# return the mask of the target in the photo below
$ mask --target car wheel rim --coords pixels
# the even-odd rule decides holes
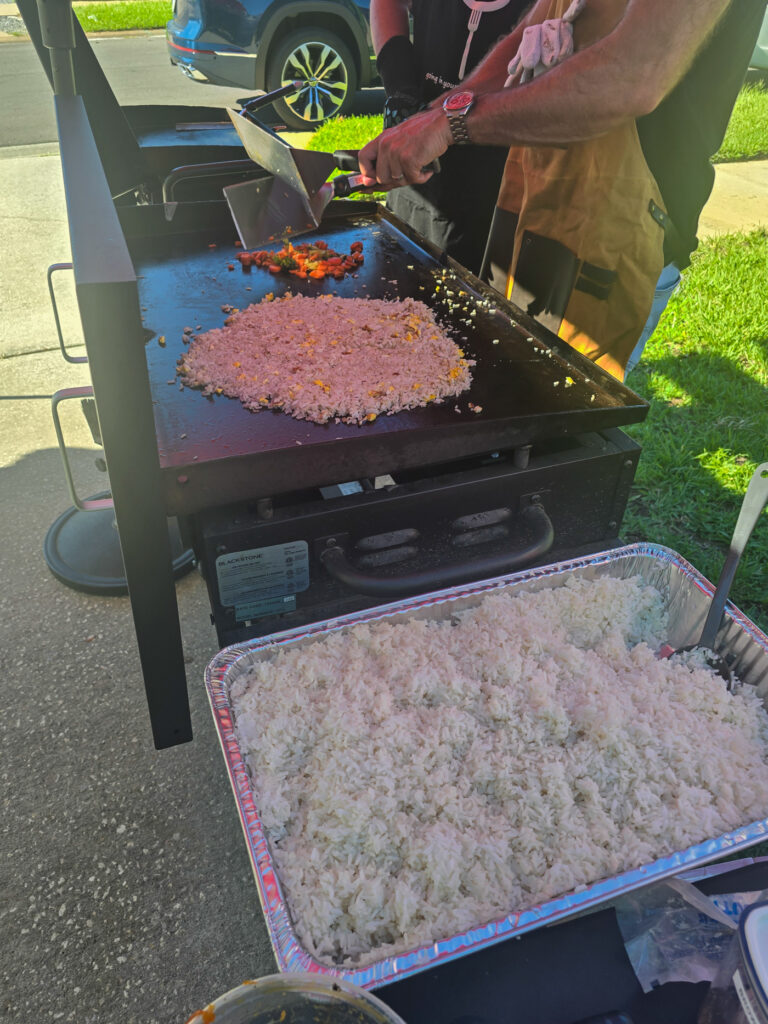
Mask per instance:
[[[282,70],[281,81],[284,86],[296,80],[302,81],[302,88],[295,94],[285,97],[285,102],[295,115],[308,123],[319,122],[339,112],[346,98],[349,86],[347,69],[342,58],[334,48],[326,43],[308,42],[296,48],[286,59]]]

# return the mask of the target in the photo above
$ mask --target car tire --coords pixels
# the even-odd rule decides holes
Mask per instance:
[[[293,80],[300,80],[307,83],[301,91],[276,101],[273,106],[278,118],[293,130],[313,130],[330,117],[347,114],[358,86],[358,74],[354,59],[347,45],[335,34],[327,30],[308,27],[291,33],[279,42],[270,53],[267,65],[267,90],[272,91]]]

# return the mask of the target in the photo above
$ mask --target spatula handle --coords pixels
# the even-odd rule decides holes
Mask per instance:
[[[734,577],[742,554],[764,508],[768,502],[768,462],[757,467],[748,486],[730,544],[729,552],[719,578],[699,643],[702,646],[712,649],[720,624],[732,581]]]
[[[359,150],[336,150],[332,155],[336,165],[340,170],[356,172],[360,170],[358,158]]]
[[[356,172],[360,170],[359,163],[359,150],[337,150],[332,155],[337,167],[341,170]],[[440,161],[436,159],[424,169],[436,173],[440,173]]]
[[[361,188],[365,179],[363,175],[359,173],[357,174],[343,175],[332,179],[331,183],[333,187],[333,196],[343,198],[348,196],[355,191]]]

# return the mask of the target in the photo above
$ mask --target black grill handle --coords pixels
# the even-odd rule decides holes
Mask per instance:
[[[358,570],[348,560],[343,550],[336,545],[321,551],[320,558],[328,573],[357,593],[382,598],[395,598],[414,593],[440,589],[466,581],[485,579],[515,571],[543,555],[552,547],[554,540],[554,528],[548,515],[540,504],[531,504],[519,514],[533,532],[533,537],[523,547],[513,550],[397,576],[378,576]]]

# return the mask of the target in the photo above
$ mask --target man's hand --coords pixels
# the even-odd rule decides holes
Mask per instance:
[[[389,189],[409,184],[425,183],[432,175],[432,171],[424,170],[444,153],[453,140],[446,116],[441,109],[428,109],[412,116],[400,124],[388,129],[361,149],[359,155],[360,168],[366,179],[365,186],[379,185]]]

